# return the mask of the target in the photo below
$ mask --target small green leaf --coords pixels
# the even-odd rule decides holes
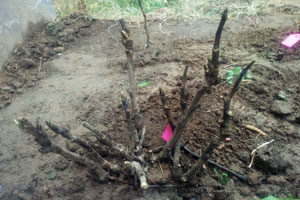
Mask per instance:
[[[252,76],[250,74],[246,74],[245,77],[245,79],[252,79]]]
[[[224,186],[225,185],[227,184],[229,180],[228,175],[227,173],[222,173],[221,178],[221,182]]]
[[[232,80],[231,80],[227,82],[228,84],[232,85],[233,84]]]
[[[279,200],[279,199],[271,195],[268,196],[262,199],[263,200]]]
[[[218,172],[216,168],[213,168],[214,173],[217,175],[218,175]]]
[[[241,71],[241,67],[237,66],[239,67],[235,67],[232,71],[234,75],[235,76],[239,75],[240,71]]]
[[[277,95],[278,95],[278,97],[282,100],[287,101],[286,95],[283,91],[279,91]]]
[[[137,86],[140,87],[144,87],[149,85],[153,83],[150,81],[143,81],[145,82],[138,83]]]
[[[233,76],[233,74],[234,76],[233,71],[229,70],[228,72],[227,70],[226,76]]]

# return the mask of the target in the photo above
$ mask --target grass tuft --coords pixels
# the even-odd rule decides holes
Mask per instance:
[[[245,16],[258,16],[269,11],[271,4],[271,0],[193,0],[143,0],[143,4],[145,11],[149,15],[150,19],[159,18],[188,19],[192,20],[218,17],[227,6],[230,10],[229,18],[237,18]],[[133,20],[142,20],[142,15],[137,0],[85,0],[86,10],[84,11],[79,9],[80,0],[53,0],[57,11],[59,19],[74,13],[84,13],[93,18],[104,19],[114,19],[114,20],[122,18]]]

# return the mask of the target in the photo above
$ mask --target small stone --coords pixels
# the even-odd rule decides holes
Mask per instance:
[[[19,66],[24,68],[28,68],[35,67],[36,66],[36,62],[29,58],[25,58],[23,59],[19,62]]]
[[[4,95],[4,100],[9,100],[10,98],[10,96],[8,95]]]
[[[52,50],[56,53],[60,53],[64,51],[64,47],[57,47]]]
[[[214,195],[215,195],[214,199],[217,200],[223,200],[227,199],[228,195],[229,197],[229,192],[226,190],[219,190],[215,192]]]
[[[282,117],[290,114],[293,113],[292,104],[290,102],[286,101],[280,101],[276,100],[272,105],[271,112],[274,113],[274,114]]]
[[[201,186],[212,187],[216,188],[221,187],[221,184],[214,179],[210,176],[209,175],[205,175],[205,176],[201,178],[200,183]]]
[[[11,87],[9,86],[6,86],[2,87],[2,90],[5,91],[10,91],[11,89]]]
[[[267,187],[261,187],[263,188],[259,188],[256,193],[257,196],[261,198],[263,198],[269,195],[272,191],[269,191],[271,190]]]
[[[75,152],[80,148],[79,145],[76,144],[72,142],[68,141],[66,143],[66,148],[70,151]]]
[[[289,167],[290,169],[290,164],[289,162],[283,155],[284,152],[282,152],[275,147],[270,147],[272,148],[262,148],[258,150],[254,160],[254,164],[256,168],[260,170],[265,172],[267,174],[275,174],[273,175],[286,171]]]
[[[18,88],[22,87],[23,84],[17,80],[16,80],[11,83],[13,87],[17,89]]]
[[[19,88],[16,90],[17,95],[18,94],[19,94],[23,93],[23,89]]]
[[[251,193],[251,189],[248,187],[242,187],[241,189],[240,187],[240,192],[243,196],[247,196]]]
[[[76,31],[75,30],[71,28],[67,28],[69,29],[65,29],[64,31],[67,35],[72,34]]]
[[[248,183],[253,186],[256,185],[258,185],[260,182],[260,174],[259,174],[255,172],[251,174],[248,178]]]
[[[271,177],[267,178],[267,182],[271,184],[277,185],[283,187],[285,187],[287,184],[287,180],[282,176],[277,176],[273,175],[275,176],[269,176]]]
[[[237,193],[233,193],[229,195],[228,200],[240,200],[244,198],[240,196],[241,195]]]
[[[64,160],[58,160],[54,162],[53,166],[55,170],[60,170],[61,171],[65,170],[68,166],[68,162],[67,162]]]
[[[65,37],[69,35],[65,32],[59,32],[58,35],[60,37]]]
[[[239,159],[244,162],[247,163],[249,162],[250,157],[248,152],[244,150],[241,150],[236,153]]]

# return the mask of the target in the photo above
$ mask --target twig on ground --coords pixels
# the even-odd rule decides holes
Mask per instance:
[[[15,120],[15,122],[19,127],[27,133],[32,135],[35,137],[35,141],[41,146],[44,153],[47,153],[52,152],[60,155],[66,158],[66,159],[70,159],[83,165],[89,168],[89,170],[93,173],[97,175],[97,177],[100,181],[104,181],[105,180],[108,173],[101,167],[92,161],[87,158],[81,156],[77,154],[60,147],[52,143],[47,135],[44,131],[41,124],[40,125],[37,121],[36,126],[32,125],[28,120],[24,118],[19,118],[21,119]]]
[[[43,57],[40,57],[39,69],[37,70],[40,72],[42,68],[42,61]]]
[[[252,155],[251,161],[248,167],[249,168],[251,168],[252,165],[254,160],[255,154],[256,151],[261,148],[275,141],[273,138],[271,141],[263,143],[263,144],[259,146],[251,152],[251,157]]]
[[[119,44],[119,40],[110,32],[111,28],[112,28],[118,25],[118,23],[111,25],[107,30],[107,32],[110,36],[116,43],[117,44],[113,47],[111,48],[114,48],[118,46]]]
[[[260,134],[258,135],[268,136],[268,134],[257,128],[251,125],[245,125],[246,128],[250,130],[255,131],[258,133]]]
[[[169,33],[162,31],[162,24],[166,22],[168,19],[168,17],[166,17],[159,25],[159,31],[162,33],[167,35],[168,37],[170,33]]]
[[[146,32],[147,38],[147,42],[145,46],[147,48],[151,47],[150,46],[150,38],[147,25],[147,17],[143,8],[142,4],[142,0],[138,0],[138,3],[141,9],[144,19],[144,28]]]
[[[229,137],[228,132],[230,118],[230,114],[229,113],[230,109],[231,101],[233,97],[238,90],[240,84],[247,71],[252,67],[255,61],[253,61],[245,67],[239,75],[229,95],[228,99],[224,101],[223,120],[220,126],[220,138],[218,139],[214,139],[209,145],[198,160],[192,167],[192,168],[185,173],[180,180],[184,181],[188,181],[190,177],[191,177],[197,173],[197,172],[202,170],[203,164],[206,164],[210,156],[213,151],[218,145],[220,143],[226,139],[226,137]]]
[[[88,129],[93,133],[94,133],[97,138],[99,141],[100,142],[108,146],[113,150],[117,152],[125,157],[130,160],[133,160],[133,157],[128,154],[127,150],[123,145],[116,142],[99,131],[94,127],[86,122],[84,124],[83,122],[83,127],[87,128]]]
[[[119,166],[111,163],[105,159],[91,146],[86,142],[83,141],[69,131],[68,129],[62,128],[59,126],[54,124],[49,121],[46,121],[47,126],[54,132],[62,136],[67,139],[68,139],[77,144],[90,151],[94,151],[93,152],[97,157],[99,162],[101,162],[100,165],[105,169],[115,172],[119,173],[121,170]]]

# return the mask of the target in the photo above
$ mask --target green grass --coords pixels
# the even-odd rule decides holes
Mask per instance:
[[[145,10],[148,14],[149,18],[167,18],[165,17],[176,19],[198,19],[219,17],[220,13],[228,6],[230,13],[229,17],[234,18],[244,16],[258,16],[268,12],[272,1],[270,0],[193,0],[143,0],[143,5]],[[123,18],[135,20],[142,19],[140,8],[138,6],[137,0],[85,0],[87,8],[86,14],[93,18],[106,19],[118,19]],[[57,9],[58,17],[61,18],[73,13],[79,13],[78,4],[78,0],[53,0],[54,4]]]

